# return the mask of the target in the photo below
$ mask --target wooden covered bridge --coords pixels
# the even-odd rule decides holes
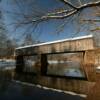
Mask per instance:
[[[88,93],[90,89],[94,84],[97,79],[97,75],[98,76],[100,75],[96,73],[99,73],[99,60],[100,50],[96,48],[94,42],[92,34],[87,36],[83,36],[74,38],[66,39],[50,42],[43,43],[32,45],[21,47],[16,48],[16,52],[15,50],[16,56],[16,72],[20,75],[22,75],[24,73],[28,74],[32,73],[33,77],[37,77],[35,79],[36,82],[34,83],[49,87],[65,90],[72,91],[79,93],[83,93],[86,94]]]

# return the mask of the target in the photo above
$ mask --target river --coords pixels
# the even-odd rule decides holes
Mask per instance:
[[[52,90],[40,88],[34,85],[32,86],[31,84],[31,86],[27,84],[22,84],[21,82],[19,83],[14,80],[13,77],[14,70],[15,66],[14,67],[15,62],[11,62],[13,63],[9,62],[9,63],[4,61],[1,61],[0,64],[0,100],[23,100],[21,99],[28,100],[83,100],[85,99],[79,96],[75,95],[66,94],[62,92],[52,91]]]

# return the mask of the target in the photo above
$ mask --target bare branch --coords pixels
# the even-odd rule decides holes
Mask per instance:
[[[78,8],[76,7],[70,2],[67,1],[69,0],[59,0],[61,1],[73,8],[76,9]]]
[[[47,16],[49,15],[43,16],[41,18],[32,20],[32,22],[37,22],[50,19],[63,19],[76,13],[77,13],[77,10],[74,10],[70,12],[66,14],[66,13],[62,15],[53,15]]]
[[[49,16],[50,15],[54,15],[59,14],[68,13],[74,10],[73,9],[67,10],[58,11],[51,13],[46,14]]]
[[[46,21],[50,19],[58,19],[70,18],[77,15],[77,16],[76,19],[80,20],[79,19],[82,21],[84,22],[88,21],[86,22],[100,22],[100,20],[83,19],[81,20],[81,18],[78,19],[78,18],[77,17],[79,17],[78,13],[80,13],[84,10],[83,9],[91,7],[97,7],[98,5],[98,8],[100,4],[100,0],[96,2],[95,1],[93,2],[83,4],[83,1],[81,0],[77,0],[77,3],[74,2],[74,4],[72,0],[72,2],[69,2],[69,0],[59,0],[65,3],[65,4],[67,4],[62,7],[63,8],[59,10],[59,7],[58,10],[57,8],[55,12],[55,9],[53,13],[53,11],[48,13],[45,9],[43,11],[43,8],[42,10],[40,6],[40,9],[38,5],[35,9],[30,9],[32,10],[30,12],[25,11],[22,7],[24,6],[19,3],[24,3],[16,0],[15,1],[18,7],[19,8],[17,12],[13,13],[12,10],[9,12],[10,11],[6,11],[7,13],[12,13],[16,15],[17,16],[21,15],[20,16],[20,18],[18,17],[17,21],[14,21],[16,22],[12,24],[15,24],[16,29],[17,28],[32,24],[31,28],[26,29],[26,33],[28,30],[32,30],[32,32],[35,30],[40,22]],[[63,23],[63,24],[58,27],[60,29],[56,32],[60,32],[63,28],[66,23],[67,25],[69,21],[70,23],[69,19],[66,20],[68,21],[64,22]],[[81,29],[79,28],[77,32],[78,33]],[[75,4],[78,4],[78,6],[75,6]],[[75,17],[74,19],[73,22],[74,22],[75,19],[75,21],[76,23]],[[76,24],[78,25],[80,25],[80,23]],[[32,7],[34,8],[35,4]],[[97,14],[96,12],[95,15]],[[54,9],[53,7],[52,9]],[[29,11],[29,9],[27,10]],[[79,27],[81,26],[77,26]],[[33,27],[33,31],[32,29]],[[66,9],[65,7],[66,6]]]
[[[100,5],[100,1],[96,1],[98,2],[91,2],[86,4],[80,5],[82,6],[77,7],[77,9],[82,9],[90,7],[99,6]]]
[[[93,22],[100,22],[100,20],[98,19],[85,19],[81,20],[81,21],[85,22],[83,21],[88,22],[86,21]]]
[[[78,0],[79,4],[82,5],[82,4],[81,0]]]
[[[37,19],[33,19],[32,22],[37,22],[46,20],[51,19],[61,19],[66,18],[76,13],[77,13],[83,9],[90,7],[96,6],[100,5],[100,1],[96,2],[93,2],[81,5],[82,6],[77,7],[77,9],[65,10],[57,12],[52,13],[48,13],[48,14],[41,17]],[[67,2],[66,3],[68,2],[65,0],[63,0]],[[60,15],[59,16],[59,14],[60,14]]]

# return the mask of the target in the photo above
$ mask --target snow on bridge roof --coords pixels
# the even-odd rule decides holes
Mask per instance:
[[[42,43],[30,45],[20,47],[16,48],[16,50],[19,49],[24,49],[25,48],[38,46],[51,44],[56,43],[68,41],[80,40],[81,39],[92,38],[94,36],[92,35],[85,35],[87,36],[82,36],[73,38],[69,38],[60,40],[53,41]]]

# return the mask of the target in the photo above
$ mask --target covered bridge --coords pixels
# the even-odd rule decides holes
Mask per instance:
[[[88,36],[83,36],[74,38],[66,39],[50,42],[43,43],[32,45],[21,47],[16,48],[16,52],[15,50],[16,56],[16,70],[17,74],[22,75],[24,72],[24,75],[29,74],[33,75],[34,78],[35,76],[35,82],[36,84],[40,84],[45,86],[59,89],[73,91],[78,93],[82,93],[86,94],[90,91],[89,90],[93,85],[96,79],[95,57],[95,55],[94,57],[96,48],[94,44],[93,36],[91,35],[86,35]],[[98,52],[100,51],[99,49]]]

